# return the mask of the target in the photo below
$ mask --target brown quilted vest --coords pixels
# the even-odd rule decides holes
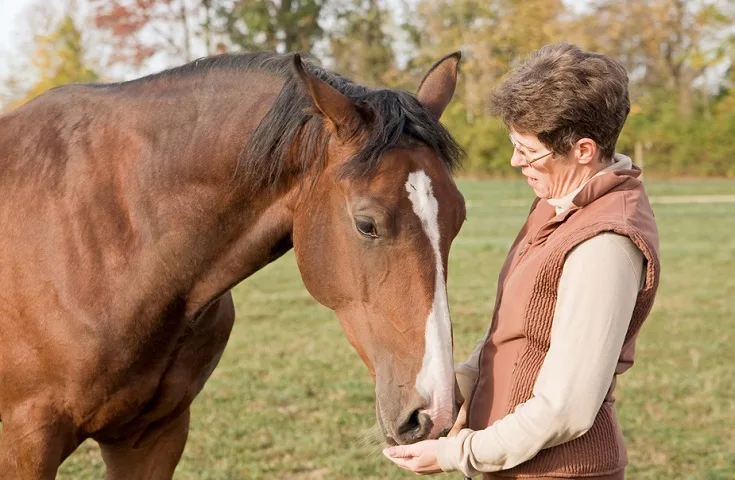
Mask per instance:
[[[536,200],[526,222],[512,246],[499,277],[493,323],[480,356],[480,371],[470,403],[468,427],[474,430],[481,430],[514,411],[515,407],[531,398],[533,387],[550,344],[550,336],[559,283],[566,255],[578,244],[602,232],[610,231],[628,236],[643,253],[646,263],[645,283],[639,293],[617,367],[606,398],[590,430],[580,437],[569,442],[540,451],[535,457],[509,470],[495,473],[493,477],[517,478],[550,476],[573,477],[600,476],[620,471],[628,463],[622,433],[616,418],[612,394],[617,376],[632,367],[635,341],[642,324],[651,310],[659,281],[659,256],[658,235],[654,215],[639,176],[641,171],[634,167],[630,170],[618,170],[593,178],[574,199],[574,207],[558,216],[548,202]]]

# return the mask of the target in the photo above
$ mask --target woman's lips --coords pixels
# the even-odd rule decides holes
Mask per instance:
[[[527,181],[530,186],[533,187],[538,183],[538,180],[534,178],[530,177],[527,177]]]

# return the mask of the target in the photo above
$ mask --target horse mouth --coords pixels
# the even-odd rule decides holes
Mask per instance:
[[[399,444],[399,443],[395,441],[392,437],[386,434],[385,436],[384,434],[384,441],[386,444],[386,445],[391,447],[400,445]]]

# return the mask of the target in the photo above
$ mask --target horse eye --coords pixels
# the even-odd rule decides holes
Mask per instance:
[[[373,238],[377,238],[378,236],[376,227],[372,219],[366,218],[355,218],[355,225],[358,231],[363,235],[367,237]]]

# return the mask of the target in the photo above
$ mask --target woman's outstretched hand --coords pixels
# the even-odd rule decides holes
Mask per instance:
[[[426,440],[410,445],[401,445],[387,448],[382,451],[384,455],[400,467],[421,475],[433,474],[443,472],[437,461],[437,440]]]

